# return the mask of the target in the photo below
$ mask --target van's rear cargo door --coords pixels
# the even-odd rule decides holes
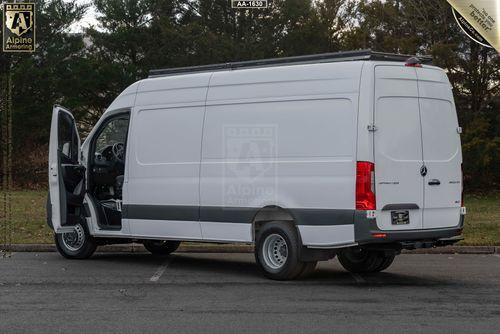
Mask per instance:
[[[423,190],[423,178],[420,173],[423,162],[422,143],[419,108],[417,79],[415,69],[402,66],[378,65],[375,69],[375,103],[374,122],[377,129],[374,133],[375,184],[377,212],[377,224],[380,229],[388,230],[422,229]],[[406,213],[410,220],[396,220],[392,217],[400,213],[403,217]]]
[[[424,178],[424,201],[423,228],[438,228],[455,226],[459,223],[460,215],[462,181],[461,170],[462,159],[457,117],[450,84],[445,74],[442,70],[430,68],[416,68],[418,81],[419,95],[419,101],[422,129],[423,157],[427,172]]]

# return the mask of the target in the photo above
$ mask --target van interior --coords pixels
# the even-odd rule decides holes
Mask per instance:
[[[121,217],[122,189],[124,180],[126,143],[129,123],[129,113],[123,113],[112,117],[107,120],[98,128],[97,133],[93,138],[90,147],[89,157],[94,157],[89,166],[89,178],[88,183],[90,196],[98,212],[98,223],[100,228],[105,229],[121,229]]]

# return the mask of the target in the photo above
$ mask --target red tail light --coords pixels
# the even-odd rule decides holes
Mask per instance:
[[[361,161],[357,162],[356,175],[356,210],[376,210],[376,205],[374,189],[374,164],[370,162],[365,162]]]

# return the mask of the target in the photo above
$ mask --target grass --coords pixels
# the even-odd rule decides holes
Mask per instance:
[[[11,193],[12,199],[12,217],[10,225],[6,226],[0,212],[0,245],[10,239],[12,243],[52,243],[52,232],[46,224],[46,215],[45,208],[47,191],[15,191]],[[463,245],[500,245],[500,194],[486,196],[470,195],[465,197],[465,203],[467,207],[467,212],[464,231],[465,240],[459,243]],[[0,193],[0,211],[3,206],[3,194]]]
[[[11,193],[11,219],[7,226],[3,218],[3,198],[4,194],[0,192],[0,243],[11,241],[13,243],[53,243],[52,230],[46,225],[46,207],[47,191],[15,191]]]
[[[467,213],[465,217],[464,234],[465,239],[459,243],[463,245],[484,245],[489,246],[493,245],[497,246],[500,245],[500,194],[483,196],[475,195],[464,196],[465,205],[467,209]]]

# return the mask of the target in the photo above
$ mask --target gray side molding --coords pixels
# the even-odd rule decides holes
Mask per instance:
[[[209,206],[160,205],[126,204],[122,206],[122,218],[132,219],[155,220],[199,221],[206,222],[217,222],[240,223],[250,224],[261,208],[251,207],[233,207]],[[324,209],[294,208],[286,208],[293,218],[296,225],[309,225],[324,226],[354,224],[354,210],[348,209]]]

